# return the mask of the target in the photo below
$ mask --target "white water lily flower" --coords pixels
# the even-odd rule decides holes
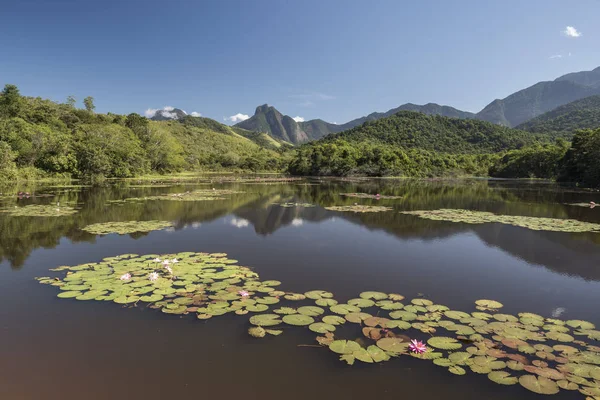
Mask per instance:
[[[170,261],[173,263],[178,263],[179,261],[179,260],[175,258]]]
[[[154,272],[149,275],[149,280],[151,281],[155,281],[159,278],[159,274],[156,272]]]
[[[166,259],[163,261],[163,264],[167,265],[170,264],[170,260]]]
[[[167,265],[166,267],[165,265],[165,269],[171,274],[173,274],[173,271],[171,267]]]
[[[156,258],[152,261],[156,262],[160,262],[163,261],[159,258]]]
[[[129,273],[125,273],[127,274],[123,274],[120,278],[120,280],[125,281],[130,280],[131,278],[131,274]]]

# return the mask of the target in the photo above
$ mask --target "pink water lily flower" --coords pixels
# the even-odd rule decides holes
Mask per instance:
[[[149,280],[151,281],[155,281],[159,278],[159,274],[156,272],[152,272],[154,273],[149,274]]]
[[[415,339],[412,339],[409,348],[412,352],[419,354],[424,354],[427,350],[427,346],[422,342]]]
[[[249,292],[248,292],[244,290],[240,290],[239,292],[238,290],[238,294],[243,297],[246,298],[244,297],[248,297],[250,296]]]
[[[123,274],[120,278],[120,280],[125,281],[129,280],[131,279],[131,275],[130,273],[127,273]]]

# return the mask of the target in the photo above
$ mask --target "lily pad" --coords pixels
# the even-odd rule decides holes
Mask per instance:
[[[329,324],[322,322],[316,322],[318,323],[313,323],[309,325],[309,329],[314,332],[319,333],[333,332],[336,329],[334,325]]]
[[[517,383],[518,383],[518,378],[511,376],[508,372],[504,371],[493,371],[488,374],[488,378],[494,382],[499,384],[506,385],[513,385]]]
[[[299,314],[310,316],[318,316],[324,313],[324,309],[314,306],[302,306],[304,307],[299,307],[297,310]]]
[[[329,345],[329,349],[334,352],[340,354],[351,354],[361,349],[360,345],[354,341],[344,340],[335,340]]]
[[[540,394],[545,394],[549,395],[558,393],[559,389],[558,385],[553,381],[547,378],[543,377],[537,377],[534,375],[524,375],[519,378],[519,382],[522,386],[531,391]]]
[[[328,316],[324,316],[322,319],[323,322],[327,324],[334,325],[341,325],[345,323],[346,321],[347,320],[339,316],[334,316],[330,315]]]
[[[383,338],[378,340],[376,344],[380,348],[385,351],[393,353],[406,353],[410,343],[404,341],[402,338]]]
[[[364,299],[379,300],[383,300],[388,298],[388,295],[384,293],[380,292],[371,291],[367,291],[366,292],[362,292],[359,296]]]
[[[310,316],[299,314],[293,314],[291,315],[287,315],[283,316],[283,322],[290,325],[301,326],[305,326],[314,323],[314,319]]]
[[[261,326],[274,326],[279,324],[282,322],[279,315],[273,314],[263,314],[261,315],[255,315],[250,318],[250,323],[254,325]]]
[[[427,342],[430,346],[441,349],[446,350],[455,350],[461,348],[462,344],[453,338],[447,337],[431,337]]]

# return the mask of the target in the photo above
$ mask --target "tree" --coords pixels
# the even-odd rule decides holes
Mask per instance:
[[[72,95],[69,95],[67,98],[67,104],[71,107],[75,107],[76,102],[76,98]]]
[[[17,87],[17,86],[10,84],[6,84],[0,96],[0,115],[5,115],[9,117],[14,117],[18,116],[22,109],[23,104],[23,100]]]
[[[94,100],[94,98],[90,96],[84,98],[83,102],[86,109],[88,111],[93,113],[95,109]]]

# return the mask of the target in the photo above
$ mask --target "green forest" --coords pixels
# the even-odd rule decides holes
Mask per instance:
[[[350,175],[424,177],[455,176],[488,176],[504,178],[542,178],[573,182],[590,187],[600,186],[600,128],[595,126],[597,115],[589,110],[591,99],[580,103],[589,111],[572,113],[573,106],[567,109],[571,123],[564,123],[565,118],[543,117],[543,129],[538,127],[531,132],[509,128],[473,119],[465,120],[405,111],[296,147],[265,134],[228,126],[208,118],[187,116],[179,120],[153,121],[134,113],[126,115],[96,113],[92,96],[83,99],[83,108],[77,108],[76,98],[70,97],[63,103],[23,96],[15,85],[6,85],[0,95],[0,181],[8,181],[49,178],[80,178],[91,179],[135,177],[146,174],[166,174],[184,171],[221,171],[286,172],[294,175],[317,176],[345,176]],[[595,129],[575,129],[581,126],[594,126]],[[553,120],[561,121],[556,127],[551,126]]]
[[[94,98],[88,97],[83,100],[84,109],[77,108],[75,99],[71,97],[61,104],[47,100],[22,96],[15,85],[6,85],[0,96],[0,180],[38,179],[48,177],[99,178],[119,178],[132,177],[150,173],[171,173],[186,170],[219,170],[280,171],[286,168],[287,163],[283,154],[286,147],[257,133],[232,128],[207,118],[188,116],[180,121],[153,121],[134,113],[125,116],[110,113],[106,114],[95,113]]]

